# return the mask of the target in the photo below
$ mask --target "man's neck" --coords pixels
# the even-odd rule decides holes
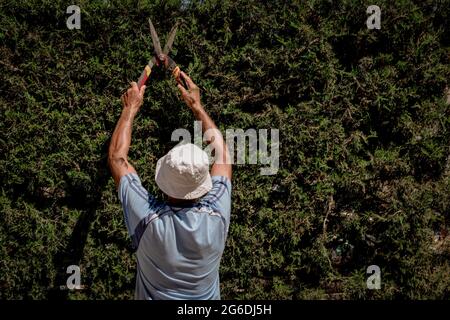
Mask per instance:
[[[168,197],[167,202],[169,205],[176,206],[181,206],[190,205],[196,203],[198,199],[178,199],[170,197]]]

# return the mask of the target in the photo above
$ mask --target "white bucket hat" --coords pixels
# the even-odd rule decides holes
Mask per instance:
[[[212,186],[211,177],[209,171],[209,160],[207,154],[201,148],[191,143],[186,144],[177,145],[164,156],[158,160],[155,175],[155,181],[161,190],[170,197],[178,199],[195,199],[202,196],[211,190]]]

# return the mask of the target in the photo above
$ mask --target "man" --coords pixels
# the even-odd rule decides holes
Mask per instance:
[[[127,155],[131,141],[132,123],[142,104],[145,86],[139,90],[136,83],[132,83],[131,88],[122,96],[123,110],[112,137],[109,149],[109,164],[123,208],[126,225],[136,251],[137,260],[136,299],[220,299],[219,266],[224,247],[230,221],[231,197],[231,167],[228,150],[222,136],[212,120],[201,105],[199,89],[183,71],[177,75],[178,87],[184,101],[192,111],[196,119],[201,121],[204,134],[215,153],[215,160],[210,173],[208,158],[205,152],[193,144],[178,145],[158,161],[155,176],[156,183],[167,196],[167,201],[159,201],[143,187],[135,169],[129,162]]]

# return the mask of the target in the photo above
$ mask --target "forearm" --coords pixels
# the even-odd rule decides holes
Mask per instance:
[[[109,150],[109,161],[127,161],[127,157],[131,141],[132,127],[133,121],[135,117],[135,113],[130,110],[130,108],[124,108],[112,136],[110,145]]]
[[[145,89],[145,85],[139,89],[136,83],[132,81],[130,89],[120,97],[123,105],[122,113],[116,126],[111,139],[108,155],[108,164],[115,182],[117,189],[119,186],[121,177],[130,173],[136,173],[136,170],[128,163],[128,152],[130,147],[133,121],[142,103]]]
[[[193,112],[196,119],[202,122],[202,129],[207,142],[209,143],[209,147],[214,151],[214,162],[211,168],[211,175],[224,176],[231,179],[232,171],[231,165],[232,161],[225,142],[222,135],[213,121],[201,105],[199,89],[192,80],[185,73],[181,71],[178,76],[178,87],[185,102]]]
[[[192,108],[194,116],[198,121],[202,121],[202,127],[203,133],[210,129],[218,129],[214,122],[210,117],[206,111],[204,109],[202,105],[198,104],[198,106]]]
[[[214,149],[216,163],[221,164],[225,164],[229,163],[229,156],[227,146],[220,131],[215,124],[208,114],[200,104],[192,109],[196,119],[202,122],[202,129],[208,144]]]

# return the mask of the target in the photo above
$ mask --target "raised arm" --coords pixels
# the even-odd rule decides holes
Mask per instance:
[[[181,92],[183,99],[193,112],[194,115],[197,120],[202,121],[202,128],[208,143],[214,149],[215,155],[215,161],[212,166],[211,171],[211,176],[225,176],[231,180],[232,171],[230,155],[226,144],[221,133],[213,121],[201,105],[199,88],[195,84],[184,72],[180,72],[179,77],[177,77],[178,87]]]
[[[130,88],[123,94],[121,98],[123,105],[122,113],[112,136],[109,148],[108,159],[108,163],[117,188],[121,177],[129,173],[137,173],[128,161],[128,153],[131,142],[132,125],[133,121],[143,102],[143,97],[146,86],[142,86],[140,90],[135,82],[132,82]]]

